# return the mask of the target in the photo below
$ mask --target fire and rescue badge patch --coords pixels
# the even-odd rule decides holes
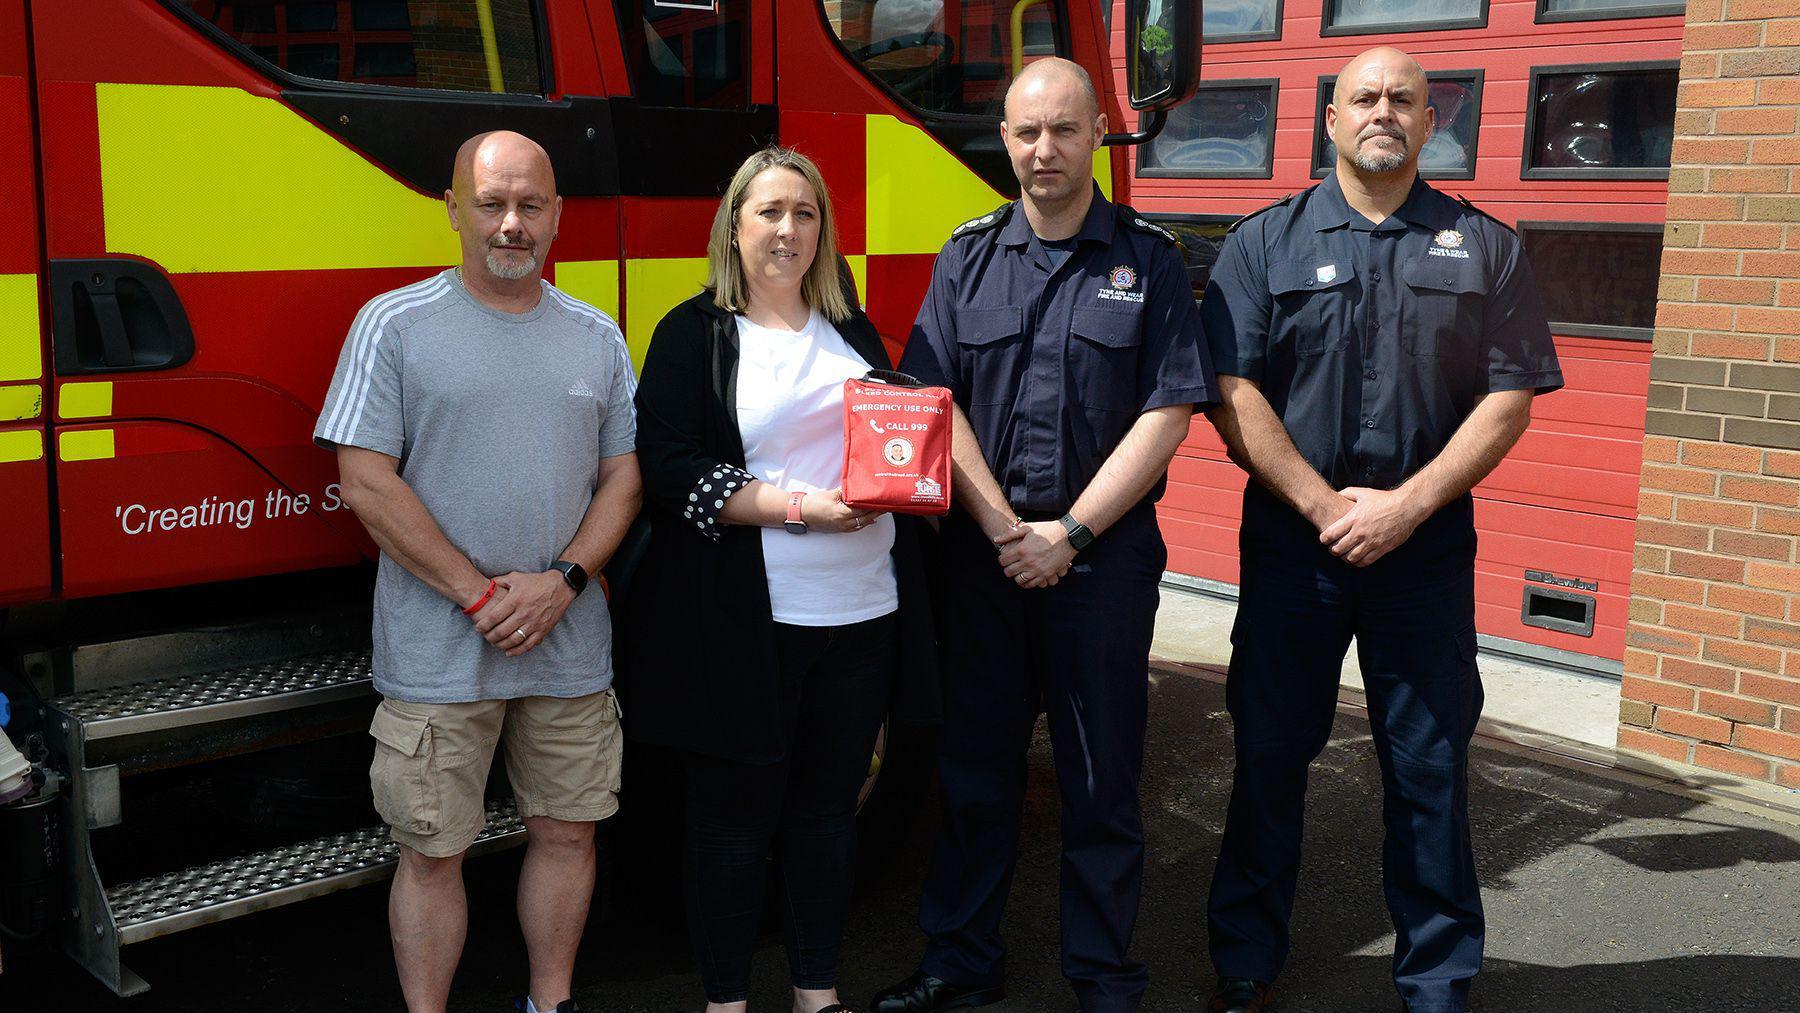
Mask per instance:
[[[1464,248],[1465,238],[1461,232],[1453,229],[1444,229],[1434,235],[1433,246],[1427,249],[1427,255],[1457,259],[1470,259],[1470,252]]]
[[[1108,286],[1098,290],[1097,294],[1100,299],[1117,302],[1143,303],[1145,294],[1141,291],[1132,291],[1138,284],[1138,275],[1132,266],[1120,265],[1113,268],[1107,276]]]

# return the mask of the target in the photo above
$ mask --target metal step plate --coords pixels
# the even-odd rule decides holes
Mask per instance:
[[[327,653],[194,675],[155,680],[57,698],[49,701],[48,708],[80,723],[87,742],[304,707],[373,693],[368,650]]]
[[[384,879],[391,876],[398,861],[398,845],[391,840],[387,826],[376,826],[110,887],[105,891],[118,931],[119,945],[127,945]],[[525,828],[512,803],[489,805],[486,824],[467,854],[474,856],[524,843]]]

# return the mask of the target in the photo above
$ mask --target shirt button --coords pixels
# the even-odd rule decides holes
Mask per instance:
[[[1305,281],[1305,287],[1311,287],[1314,283],[1313,279],[1309,279]]]
[[[1366,379],[1373,380],[1377,379],[1377,371],[1370,370],[1365,373]]]
[[[1367,419],[1364,424],[1366,429],[1371,429],[1375,428],[1376,422],[1372,419]]]
[[[1372,279],[1377,282],[1381,281],[1381,276],[1380,272],[1374,272],[1372,275]]]

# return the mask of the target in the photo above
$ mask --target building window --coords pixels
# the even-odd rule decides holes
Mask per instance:
[[[1185,267],[1195,301],[1200,300],[1230,228],[1236,219],[1231,216],[1192,214],[1152,214],[1145,217],[1175,234],[1179,240]]]
[[[1420,175],[1433,179],[1474,179],[1476,165],[1480,108],[1484,76],[1481,70],[1428,72],[1430,105],[1436,112],[1436,129],[1425,144],[1419,160]],[[1336,146],[1326,129],[1326,106],[1331,103],[1336,76],[1320,76],[1315,115],[1312,176],[1319,179],[1333,170],[1337,160]]]
[[[1679,65],[1672,61],[1583,67],[1535,67],[1531,74],[1522,179],[1586,178],[1666,179],[1670,162]]]
[[[1585,223],[1521,221],[1518,230],[1554,334],[1650,340],[1655,319],[1663,235],[1662,225],[1647,223]]]
[[[1281,35],[1282,0],[1207,0],[1202,7],[1202,25],[1204,41],[1208,43],[1236,42],[1279,39]]]
[[[535,0],[304,0],[176,0],[186,10],[238,44],[249,58],[289,77],[336,82],[488,93],[541,94],[546,88],[540,56],[538,21]]]
[[[1270,79],[1203,82],[1193,98],[1171,112],[1164,130],[1140,150],[1137,175],[1149,177],[1221,178],[1271,178],[1278,80]]]
[[[1350,34],[1394,33],[1486,27],[1488,0],[1325,0],[1322,36]]]
[[[1665,0],[1537,0],[1536,21],[1540,23],[1681,15],[1685,13],[1685,2],[1669,2]]]

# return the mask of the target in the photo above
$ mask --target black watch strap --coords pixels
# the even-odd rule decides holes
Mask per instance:
[[[564,581],[578,597],[588,584],[589,576],[584,568],[578,564],[567,560],[558,560],[551,564],[551,568],[560,572]]]
[[[1085,525],[1074,519],[1071,514],[1066,513],[1058,519],[1067,532],[1070,546],[1077,551],[1082,551],[1089,547],[1094,540],[1094,535]]]

